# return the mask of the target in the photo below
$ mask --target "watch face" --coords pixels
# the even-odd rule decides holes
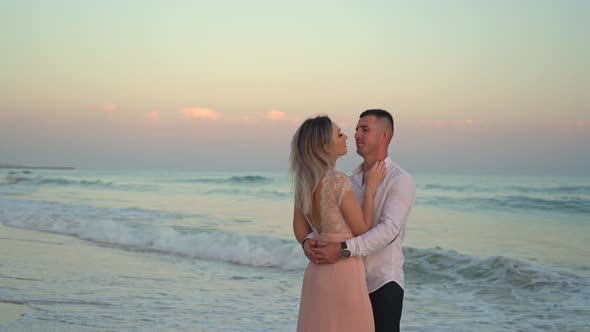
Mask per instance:
[[[351,253],[349,250],[342,250],[340,254],[340,255],[342,258],[346,258],[350,257]]]

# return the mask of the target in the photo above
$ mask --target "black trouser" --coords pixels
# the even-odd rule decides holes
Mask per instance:
[[[375,332],[385,332],[400,331],[400,321],[402,312],[402,308],[404,291],[397,283],[392,281],[384,285],[377,290],[369,294],[370,296],[374,318],[375,326]]]

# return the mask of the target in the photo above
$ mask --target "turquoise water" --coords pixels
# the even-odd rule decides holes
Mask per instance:
[[[84,246],[97,247],[117,257],[142,261],[141,268],[90,274],[74,267],[45,269],[45,279],[22,286],[0,287],[0,301],[28,304],[33,310],[20,320],[0,327],[9,330],[40,328],[51,330],[71,330],[286,331],[295,329],[301,280],[306,261],[291,234],[292,196],[290,179],[286,173],[33,171],[0,170],[0,223],[6,226],[31,230],[42,233],[57,233],[83,240]],[[406,296],[402,324],[405,331],[471,331],[476,328],[486,331],[590,331],[590,244],[590,177],[473,176],[414,174],[417,190],[417,201],[411,214],[406,237]],[[16,258],[2,261],[3,274],[36,274],[37,266],[21,266]],[[65,287],[72,290],[66,294],[54,291]]]

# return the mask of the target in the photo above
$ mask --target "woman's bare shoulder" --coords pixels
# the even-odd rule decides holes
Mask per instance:
[[[331,170],[327,172],[326,176],[334,178],[336,178],[343,179],[341,178],[347,179],[349,178],[348,175],[343,172],[336,170]]]
[[[348,175],[343,172],[334,170],[330,170],[326,175],[326,179],[332,183],[337,184],[344,184],[348,182],[350,182],[349,177]]]

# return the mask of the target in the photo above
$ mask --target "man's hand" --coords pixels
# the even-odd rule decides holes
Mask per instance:
[[[311,248],[313,255],[312,261],[317,264],[332,264],[338,262],[340,259],[341,246],[340,243],[330,242],[316,241],[316,245]]]
[[[310,238],[305,240],[303,245],[303,249],[306,256],[310,261],[314,261],[315,263],[314,257],[314,253],[312,250],[312,248],[316,247],[318,241],[315,240]]]

